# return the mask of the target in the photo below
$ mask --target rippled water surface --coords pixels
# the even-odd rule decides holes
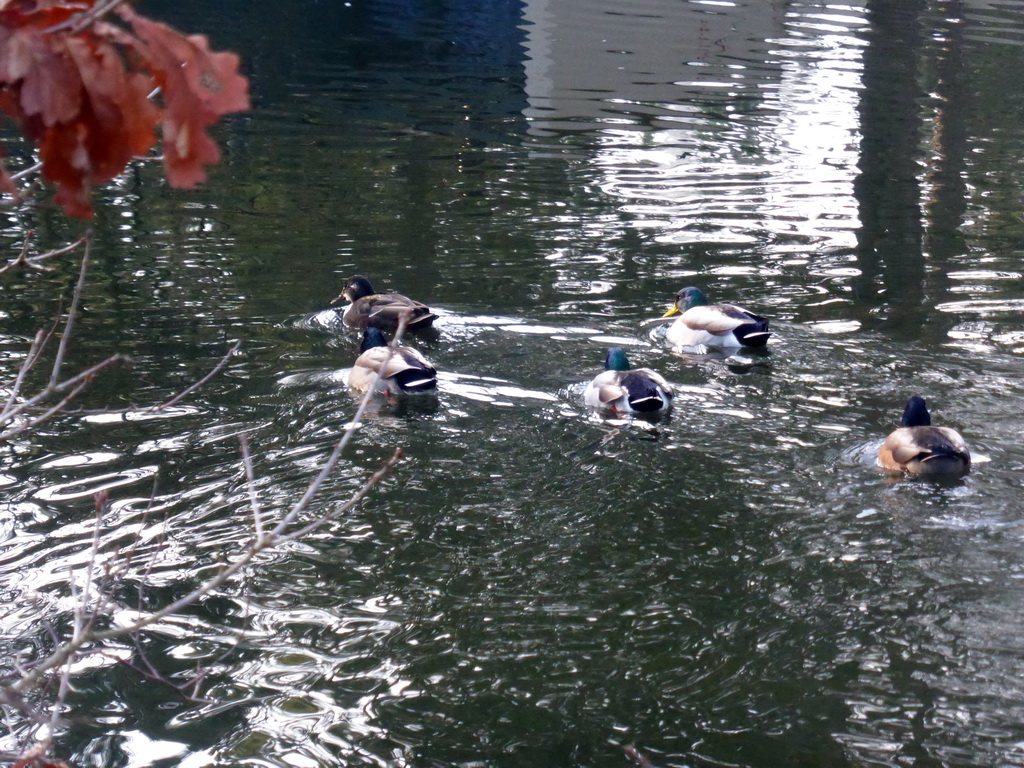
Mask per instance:
[[[221,126],[225,161],[198,192],[166,190],[155,165],[142,164],[103,194],[82,314],[68,364],[73,371],[120,351],[132,362],[99,378],[74,411],[0,448],[1,656],[31,658],[69,625],[73,602],[68,570],[84,568],[94,527],[94,493],[109,490],[101,552],[139,554],[121,567],[110,615],[115,622],[183,595],[252,537],[253,515],[237,436],[249,434],[260,509],[275,521],[300,497],[357,409],[344,381],[359,348],[328,303],[353,272],[437,307],[437,333],[407,338],[441,371],[438,395],[375,404],[308,516],[341,504],[399,446],[406,455],[395,474],[361,506],[299,542],[266,555],[229,586],[138,639],[81,660],[58,750],[80,766],[630,766],[629,743],[659,766],[1024,766],[1024,519],[1020,488],[1024,457],[1024,218],[1021,214],[1024,6],[1017,2],[707,0],[424,2],[152,3],[144,11],[240,53],[253,82],[254,110]],[[931,483],[888,477],[874,467],[874,454],[911,394],[927,396],[936,422],[959,428],[976,454],[975,471],[961,482]],[[771,318],[769,351],[724,357],[671,350],[658,319],[680,287],[692,284]],[[78,275],[74,259],[53,272],[2,276],[0,381],[8,382]],[[587,411],[581,394],[611,345],[667,377],[677,395],[670,415],[646,421]],[[75,226],[31,210],[10,215],[3,234],[12,250],[32,227],[42,248],[66,243]],[[115,415],[98,411],[162,402],[210,370],[236,340],[242,348],[208,385],[168,410]],[[203,670],[196,700],[171,689]],[[6,750],[26,728],[14,718]]]

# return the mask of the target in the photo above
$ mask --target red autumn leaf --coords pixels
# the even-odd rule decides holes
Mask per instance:
[[[32,64],[32,47],[38,44],[32,32],[15,29],[0,27],[0,82],[13,83],[22,79],[30,71]]]
[[[17,30],[8,32],[0,38],[0,81],[8,83],[20,83],[20,104],[24,114],[30,117],[39,116],[46,126],[73,119],[80,108],[80,85],[73,67],[61,50],[54,48],[46,37],[35,31]]]
[[[82,121],[47,128],[39,142],[39,151],[44,176],[58,184],[55,200],[70,215],[82,218],[92,218],[92,211],[89,194],[89,159],[86,144],[87,128]]]
[[[54,78],[54,89],[61,87],[76,92],[78,108],[69,118],[49,123],[41,114],[31,114],[22,97],[23,124],[26,134],[37,141],[45,177],[57,185],[56,201],[71,215],[91,218],[90,189],[117,176],[134,156],[146,153],[155,142],[154,128],[160,112],[147,98],[152,83],[143,75],[126,72],[123,59],[107,40],[60,33],[46,37],[52,59],[61,60],[63,80]]]
[[[87,142],[92,165],[91,171],[95,182],[107,181],[118,175],[132,158],[146,154],[155,143],[154,127],[159,119],[159,109],[147,98],[153,84],[148,77],[137,73],[128,73],[120,56],[110,43],[101,39],[89,40],[73,36],[67,40],[67,49],[78,70],[85,92],[87,110],[83,110],[89,132]]]
[[[118,12],[130,23],[138,41],[135,47],[161,87],[165,107],[163,123],[164,157],[169,181],[172,186],[190,187],[205,180],[204,165],[216,163],[220,157],[219,149],[204,131],[224,113],[249,109],[248,80],[238,73],[239,60],[235,54],[210,52],[206,37],[197,35],[186,37],[171,28],[138,15],[126,5]]]
[[[211,52],[204,36],[185,36],[164,25],[141,17],[125,4],[118,11],[132,31],[94,19],[76,28],[74,15],[95,8],[97,0],[0,0],[0,109],[16,121],[27,138],[37,145],[44,177],[57,185],[56,201],[69,215],[91,217],[90,189],[119,175],[134,156],[146,154],[156,142],[156,125],[162,121],[165,165],[171,186],[191,186],[205,179],[204,165],[218,162],[221,152],[205,131],[227,112],[248,109],[248,80],[238,73],[238,58],[234,54]],[[14,189],[11,179],[0,167],[0,192]],[[149,99],[155,84],[161,86],[162,107]]]
[[[45,30],[66,21],[75,14],[88,10],[96,0],[81,0],[81,2],[65,2],[61,0],[0,0],[0,26],[11,29],[26,29]]]

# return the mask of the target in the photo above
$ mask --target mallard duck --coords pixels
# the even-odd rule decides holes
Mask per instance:
[[[914,396],[908,401],[903,414],[900,427],[888,436],[879,451],[878,460],[881,466],[892,471],[928,475],[963,475],[970,471],[971,459],[967,444],[959,433],[949,427],[931,427],[931,419],[924,398]]]
[[[682,314],[668,329],[666,337],[674,346],[689,347],[701,346],[728,349],[765,346],[771,334],[768,330],[769,320],[740,307],[727,304],[710,304],[702,291],[695,287],[687,287],[679,291],[671,308],[665,313],[664,317]]]
[[[590,382],[584,393],[584,401],[588,406],[627,412],[653,412],[669,409],[673,395],[671,387],[665,379],[655,372],[647,368],[631,369],[623,348],[610,348],[607,353],[605,361],[605,370]]]
[[[371,389],[389,396],[399,394],[432,391],[437,387],[436,371],[417,350],[407,347],[391,347],[390,352],[382,332],[378,328],[370,327],[365,330],[359,356],[356,360],[348,378],[349,387],[359,392],[366,392]]]
[[[396,329],[403,314],[409,312],[407,328],[413,330],[429,328],[437,317],[427,306],[400,294],[390,293],[376,293],[368,279],[357,275],[348,279],[340,295],[332,301],[332,305],[346,300],[352,303],[344,310],[343,319],[349,326],[360,328],[372,326],[392,331]]]

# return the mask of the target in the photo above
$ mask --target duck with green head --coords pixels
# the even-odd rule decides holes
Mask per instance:
[[[704,293],[699,288],[690,286],[679,291],[673,304],[663,317],[679,315],[666,332],[666,338],[676,347],[702,347],[723,349],[756,348],[765,346],[770,336],[768,320],[745,309],[731,304],[710,304]]]
[[[332,306],[346,299],[351,304],[344,310],[343,319],[347,325],[357,328],[374,327],[392,331],[396,330],[403,315],[408,315],[407,328],[411,330],[421,330],[430,327],[437,317],[426,305],[398,293],[377,293],[367,278],[357,275],[348,279],[340,295],[332,301]]]
[[[932,426],[925,400],[917,395],[909,399],[901,420],[901,426],[889,435],[879,450],[878,461],[883,468],[895,472],[904,472],[921,475],[936,475],[959,476],[970,472],[971,458],[967,444],[961,435],[951,428]]]
[[[434,391],[437,386],[436,371],[417,350],[407,347],[390,347],[379,328],[371,327],[365,330],[359,356],[356,360],[348,378],[349,387],[362,394],[372,389],[386,396]]]
[[[596,376],[588,385],[584,393],[584,401],[589,407],[606,408],[616,412],[631,412],[650,413],[667,410],[671,404],[673,393],[670,385],[662,376],[647,368],[631,369],[624,350],[616,347],[608,350],[605,361],[605,371]]]

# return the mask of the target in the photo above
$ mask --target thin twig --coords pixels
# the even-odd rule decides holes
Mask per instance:
[[[285,543],[299,539],[316,530],[328,522],[340,516],[342,512],[346,512],[357,506],[373,488],[389,474],[403,457],[402,449],[396,449],[392,456],[373,474],[359,491],[338,508],[287,534],[278,536],[274,543]]]
[[[128,359],[122,355],[115,354],[67,379],[52,387],[48,387],[27,400],[23,401],[13,408],[10,414],[5,415],[4,420],[8,422],[17,415],[36,406],[42,401],[53,395],[75,387],[83,381],[91,380],[94,376],[105,368],[117,362],[122,362]]]
[[[357,410],[343,436],[315,479],[310,483],[302,497],[274,528],[268,536],[274,537],[280,536],[304,510],[312,498],[318,493],[321,486],[333,469],[353,435],[374,395],[374,388],[370,387],[363,397]],[[401,318],[391,345],[387,346],[387,355],[381,365],[381,370],[386,368],[406,328],[411,313],[405,312]]]
[[[0,430],[18,420],[53,396],[71,390],[72,394],[63,398],[54,406],[42,413],[0,432],[0,441],[8,440],[19,434],[35,427],[65,407],[97,373],[115,362],[126,360],[123,356],[115,355],[61,382],[61,372],[73,333],[87,273],[92,236],[91,232],[65,249],[57,249],[37,258],[47,257],[70,250],[84,242],[86,246],[73,296],[47,386],[28,399],[18,402],[18,397],[30,371],[34,367],[59,323],[59,315],[53,327],[48,332],[38,331],[21,366],[6,401],[0,412]],[[206,375],[179,392],[167,401],[141,409],[131,408],[107,413],[119,414],[138,413],[153,413],[172,406],[202,386],[223,369],[231,357],[239,350],[241,342],[237,341],[231,348]],[[0,269],[0,273],[14,264],[16,260]],[[23,259],[28,240],[19,259]]]
[[[17,257],[10,261],[0,269],[0,274],[15,266],[27,264],[26,255],[34,233],[33,229],[25,231],[25,239],[22,248]]]
[[[62,302],[58,302],[58,307],[53,322],[45,332],[41,330],[37,333],[37,339],[42,334],[40,343],[32,345],[19,373],[19,378],[22,378],[21,369],[26,375],[32,369],[41,358],[44,351],[56,333],[59,327],[63,313]],[[5,408],[4,416],[9,409]]]
[[[92,598],[95,568],[99,554],[101,528],[104,511],[106,510],[109,497],[109,492],[105,490],[94,494],[96,512],[94,522],[92,542],[86,569],[85,580],[81,600],[83,605],[86,606],[87,620],[81,627],[75,626],[75,634],[81,636],[91,627],[97,612],[88,610],[89,603]]]
[[[258,540],[254,540],[241,555],[189,593],[159,610],[138,619],[126,625],[103,631],[88,633],[79,638],[69,640],[36,665],[24,676],[10,686],[14,693],[20,695],[37,687],[43,677],[50,671],[63,665],[88,643],[99,643],[132,634],[165,618],[192,604],[229,580],[264,550],[298,537],[290,534],[279,538],[269,534]],[[356,506],[368,493],[388,475],[401,458],[401,451],[396,451],[346,502],[318,519],[315,526],[305,526],[302,531],[312,530]]]
[[[236,354],[241,346],[242,341],[237,341],[209,372],[200,379],[174,395],[170,399],[154,405],[139,408],[134,407],[117,410],[103,409],[92,410],[84,409],[76,409],[74,413],[101,414],[111,416],[155,413],[170,407],[177,403],[186,396],[207,382],[225,366],[232,356]],[[113,356],[123,361],[128,361],[126,357]],[[39,393],[35,399],[39,398],[45,393]],[[4,413],[0,413],[1,420]]]
[[[53,365],[49,385],[52,387],[58,383],[63,362],[73,332],[79,306],[84,289],[91,247],[92,239],[91,234],[85,237],[85,249],[82,257],[79,275],[73,294],[64,329]]]
[[[124,412],[139,413],[148,413],[157,411],[168,408],[174,405],[182,399],[202,386],[222,370],[229,360],[237,353],[241,346],[242,342],[238,340],[212,369],[204,376],[177,394],[169,400],[159,404],[140,409],[129,409]]]
[[[146,561],[141,577],[138,581],[137,596],[137,600],[138,612],[142,611],[145,596],[144,591],[147,581],[155,565],[155,558],[151,557]],[[146,509],[143,514],[142,521],[143,528],[147,522],[157,494],[157,480],[158,476],[154,476],[153,485]],[[166,534],[166,525],[164,525],[159,536],[160,541],[163,541]],[[130,549],[128,556],[126,567],[131,565],[132,558],[134,553]]]
[[[8,424],[44,399],[54,394],[71,389],[71,394],[65,397],[54,406],[41,414],[0,433],[0,441],[5,441],[26,430],[35,427],[60,410],[88,385],[95,374],[112,364],[123,359],[120,355],[114,355],[54,387],[48,387],[37,395],[22,403],[0,418],[0,424]]]
[[[9,177],[12,181],[16,181],[42,169],[43,163],[40,161],[19,171],[9,175]]]
[[[48,336],[41,328],[36,334],[30,347],[28,354],[20,367],[7,402],[2,410],[0,410],[0,420],[12,409],[27,375],[38,358],[38,355]]]
[[[243,432],[239,436],[247,487],[254,523],[254,527],[257,539],[263,539],[264,533],[262,515],[256,490],[254,472],[249,447],[248,435]]]
[[[114,9],[125,2],[125,0],[104,0],[88,10],[74,15],[62,22],[43,30],[41,34],[50,34],[68,29],[73,33],[77,33],[89,25],[94,23]]]
[[[68,659],[61,672],[57,694],[51,708],[51,716],[48,722],[42,728],[44,736],[37,740],[46,747],[44,751],[49,752],[60,720],[60,713],[66,701],[70,686],[70,678],[76,657],[73,653]]]
[[[53,415],[63,410],[65,406],[81,393],[90,383],[88,379],[81,382],[75,387],[63,398],[50,408],[38,415],[22,422],[12,428],[0,433],[0,441],[6,441],[23,432],[34,428],[45,421]]]
[[[26,233],[26,241],[20,254],[0,268],[0,275],[15,266],[25,266],[41,270],[53,271],[50,267],[45,267],[40,264],[44,260],[70,252],[85,243],[91,235],[91,230],[77,240],[63,247],[30,257],[26,256],[28,247],[32,234]]]

